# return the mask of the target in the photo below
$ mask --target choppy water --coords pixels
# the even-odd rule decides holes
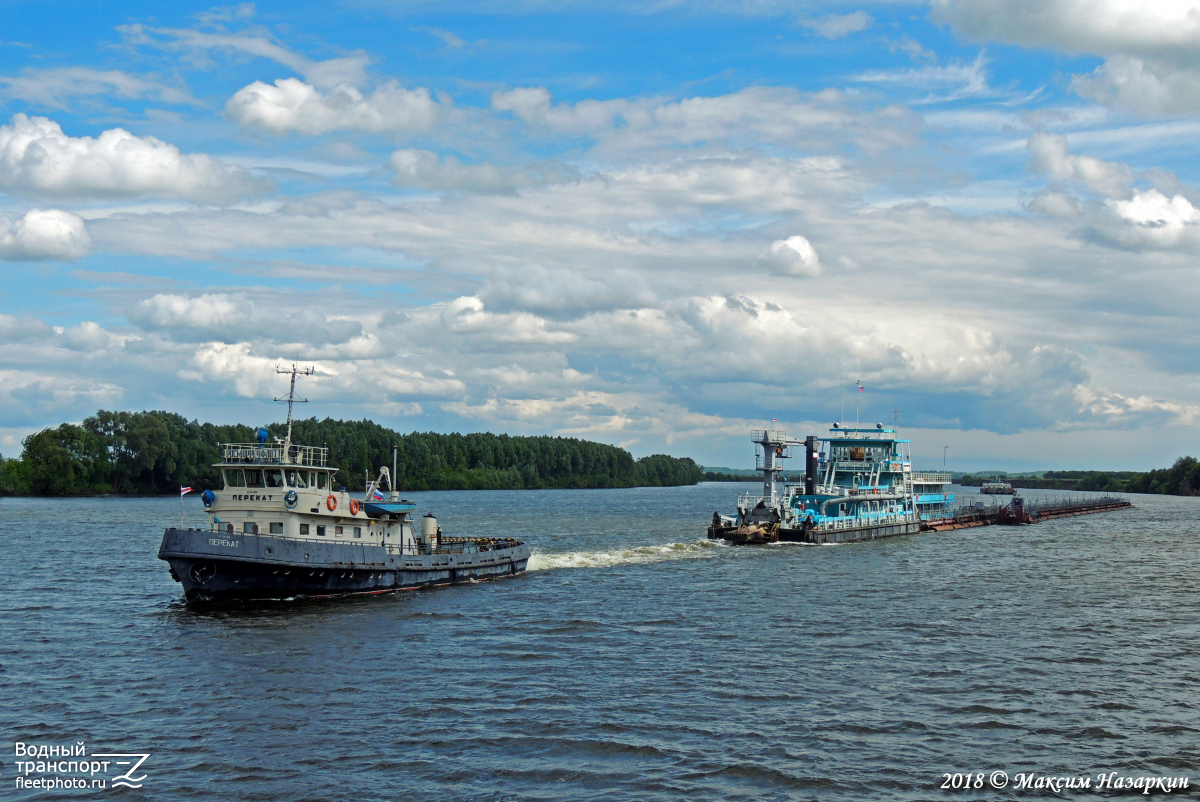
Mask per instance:
[[[1016,528],[995,527],[840,546],[727,547],[702,540],[712,510],[731,508],[738,485],[707,484],[691,488],[606,491],[459,492],[418,495],[420,509],[436,509],[447,534],[497,532],[522,536],[536,551],[528,574],[511,580],[358,600],[285,603],[213,612],[189,611],[156,552],[163,527],[179,521],[175,500],[1,500],[0,731],[7,736],[0,782],[12,793],[12,743],[87,743],[89,751],[150,751],[143,790],[121,790],[122,798],[275,800],[474,799],[843,799],[1028,798],[1036,793],[939,791],[944,772],[1178,775],[1200,774],[1200,593],[1200,498],[1132,497],[1138,509]],[[202,522],[199,502],[188,500],[189,521]],[[92,792],[56,792],[42,798],[82,798]]]

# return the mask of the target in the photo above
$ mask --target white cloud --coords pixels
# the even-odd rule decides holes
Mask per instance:
[[[1145,114],[1200,114],[1200,4],[1194,0],[1021,0],[933,0],[934,20],[952,25],[956,31],[978,41],[992,40],[1034,47],[1052,47],[1072,53],[1096,53],[1108,59],[1091,74],[1075,76],[1071,87],[1083,97],[1108,105]]]
[[[263,191],[271,183],[204,154],[183,154],[174,146],[153,137],[138,137],[121,128],[108,129],[95,138],[67,136],[56,122],[46,118],[16,114],[8,125],[0,126],[0,187],[18,193],[58,197],[150,195],[160,197],[223,203]]]
[[[1108,233],[1124,246],[1161,249],[1194,248],[1200,243],[1200,212],[1183,195],[1165,196],[1156,189],[1145,191],[1134,191],[1132,199],[1109,201],[1108,206],[1118,219],[1129,224]]]
[[[577,317],[599,311],[643,308],[654,304],[656,299],[643,276],[634,271],[623,269],[607,271],[601,276],[588,276],[583,268],[546,268],[539,265],[495,268],[487,277],[477,296],[488,309],[501,312],[521,311],[532,312],[548,318]]]
[[[1200,69],[1182,67],[1159,60],[1120,55],[1108,59],[1091,74],[1077,75],[1072,79],[1071,88],[1083,97],[1104,105],[1150,116],[1200,113]]]
[[[818,254],[806,237],[795,235],[783,240],[775,240],[759,258],[771,267],[771,271],[781,275],[811,277],[819,276],[822,272]]]
[[[439,109],[426,88],[408,90],[393,82],[379,87],[370,95],[365,95],[350,84],[339,84],[326,93],[295,78],[276,79],[273,86],[257,81],[239,90],[226,104],[226,115],[243,125],[260,128],[277,134],[294,133],[314,135],[343,130],[361,130],[379,134],[391,134],[431,130],[436,121]]]
[[[1069,218],[1080,217],[1083,213],[1083,207],[1079,199],[1069,193],[1050,189],[1046,189],[1040,192],[1028,202],[1027,209],[1050,217]]]
[[[831,15],[818,19],[808,19],[798,21],[801,26],[812,29],[827,39],[838,39],[870,28],[874,21],[872,17],[862,10],[842,15]]]
[[[634,150],[699,145],[714,147],[720,142],[744,146],[774,143],[792,149],[816,148],[831,149],[831,141],[850,142],[872,155],[915,140],[922,121],[912,110],[896,106],[864,111],[854,106],[845,94],[834,90],[805,94],[789,88],[755,86],[724,95],[678,99],[621,99],[553,104],[551,94],[543,87],[513,89],[492,94],[492,108],[498,111],[510,111],[538,133],[595,137],[599,142],[595,153],[606,156],[625,155]]]
[[[252,338],[260,342],[303,344],[309,346],[344,345],[362,337],[362,325],[356,320],[328,316],[314,309],[304,308],[288,311],[275,308],[262,308],[247,297],[222,293],[209,293],[193,297],[160,293],[136,303],[128,312],[129,319],[146,330],[160,333],[178,342],[219,342],[234,343]]]
[[[341,84],[360,85],[364,82],[366,68],[372,60],[364,51],[356,51],[340,57],[318,61],[299,54],[280,44],[264,31],[249,31],[233,33],[225,31],[208,32],[191,29],[156,28],[139,24],[118,26],[127,43],[189,53],[194,59],[204,61],[209,51],[240,54],[269,59],[292,69],[317,86],[324,88],[334,87]]]
[[[933,14],[936,21],[950,24],[959,32],[977,40],[989,39],[1031,46],[1049,46],[1075,53],[1089,53],[1189,51],[1200,45],[1200,5],[1194,0],[1052,0],[932,0]]]
[[[1028,139],[1028,148],[1032,156],[1031,167],[1040,174],[1046,174],[1056,181],[1074,181],[1084,185],[1094,192],[1109,198],[1122,198],[1129,197],[1134,178],[1132,170],[1125,164],[1110,162],[1088,156],[1070,155],[1066,138],[1060,135],[1038,132]]]
[[[435,190],[459,190],[489,193],[512,192],[520,188],[576,176],[575,172],[557,164],[542,164],[527,168],[503,166],[487,163],[465,164],[452,156],[442,157],[432,151],[417,149],[402,149],[393,152],[388,161],[388,167],[394,171],[393,181],[396,185]]]
[[[124,98],[148,98],[171,104],[199,104],[184,88],[170,86],[148,78],[117,70],[100,70],[84,67],[64,67],[38,70],[27,69],[17,76],[8,77],[0,76],[3,95],[54,108],[66,109],[71,99],[82,96],[101,96],[113,95]]]
[[[93,245],[83,220],[70,212],[54,209],[46,210],[32,209],[16,222],[0,215],[0,259],[12,261],[31,261],[54,260],[73,261],[87,254]]]

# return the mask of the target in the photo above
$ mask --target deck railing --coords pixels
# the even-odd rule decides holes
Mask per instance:
[[[223,458],[225,463],[248,464],[284,464],[325,467],[328,459],[328,448],[297,445],[293,444],[287,447],[280,443],[271,444],[249,443],[229,443],[224,445]]]

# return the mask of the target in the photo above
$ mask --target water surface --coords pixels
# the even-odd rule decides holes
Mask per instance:
[[[515,534],[533,545],[532,571],[516,579],[355,600],[281,603],[206,611],[189,610],[156,553],[163,526],[179,524],[179,505],[174,499],[0,499],[4,583],[0,587],[0,729],[11,742],[88,743],[88,748],[151,752],[142,791],[118,791],[122,798],[275,800],[476,799],[861,799],[998,798],[994,791],[938,791],[943,772],[1004,770],[1095,775],[1102,771],[1169,776],[1198,774],[1199,499],[1133,496],[1134,510],[1013,528],[993,527],[838,546],[727,547],[703,541],[713,509],[729,510],[741,485],[712,483],[688,488],[579,491],[488,491],[415,494],[420,510],[436,510],[447,534]],[[205,521],[199,502],[186,499],[189,523]],[[83,798],[92,793],[44,791],[40,798]],[[11,756],[0,779],[12,789]]]

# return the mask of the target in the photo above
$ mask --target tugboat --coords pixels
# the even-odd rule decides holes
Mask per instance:
[[[763,494],[742,494],[738,496],[736,517],[715,512],[708,530],[709,539],[722,539],[738,545],[775,542],[840,543],[922,532],[924,521],[944,516],[953,502],[950,473],[914,473],[908,453],[909,441],[898,437],[896,431],[878,424],[873,428],[848,427],[835,422],[828,438],[809,436],[803,440],[789,438],[786,432],[775,430],[752,430],[751,439],[756,445],[756,470],[763,472]],[[776,477],[784,471],[779,460],[790,458],[792,448],[801,448],[806,460],[803,484],[785,484],[780,493]]]
[[[395,456],[391,472],[384,466],[359,500],[336,484],[337,468],[328,465],[328,449],[292,443],[292,408],[297,375],[311,375],[292,366],[291,389],[286,399],[288,406],[287,436],[269,444],[266,429],[256,431],[256,443],[226,443],[219,467],[224,482],[221,490],[206,489],[200,496],[211,520],[207,529],[168,528],[157,556],[169,563],[171,576],[182,584],[187,602],[195,603],[372,594],[514,576],[524,572],[531,554],[527,544],[509,537],[444,537],[433,513],[425,515],[415,529],[416,504],[400,498],[395,483]],[[385,481],[390,495],[381,492]]]

